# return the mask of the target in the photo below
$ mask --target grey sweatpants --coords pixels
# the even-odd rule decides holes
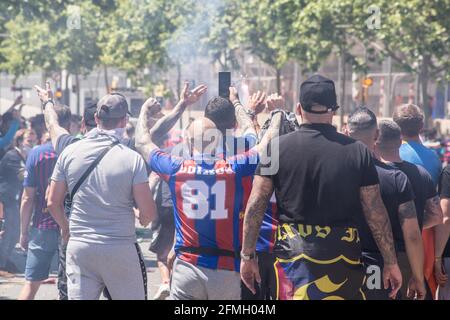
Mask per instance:
[[[66,256],[66,265],[68,294],[69,300],[98,300],[102,291],[106,286],[113,300],[143,300],[147,299],[147,281],[145,265],[138,244],[113,245],[105,244],[95,244],[69,240]]]
[[[170,298],[173,300],[240,300],[241,296],[241,288],[240,273],[227,270],[220,270],[210,269],[194,265],[178,258],[176,258],[174,262],[170,287]]]

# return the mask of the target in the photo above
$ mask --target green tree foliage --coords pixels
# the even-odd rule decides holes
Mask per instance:
[[[364,23],[357,24],[360,39],[370,39],[376,49],[384,56],[389,56],[404,70],[418,75],[421,89],[421,106],[429,106],[428,91],[428,84],[430,80],[450,79],[450,0],[399,0],[395,1],[381,0],[375,0],[370,3],[380,9],[380,29],[369,28]],[[360,21],[369,15],[360,9],[359,13]],[[426,119],[430,119],[430,111],[429,107],[424,107]],[[363,0],[358,0],[359,6],[363,6]]]
[[[103,48],[102,62],[107,65],[115,66],[123,70],[138,83],[139,83],[143,76],[142,71],[152,66],[161,69],[167,67],[169,60],[165,46],[173,33],[176,29],[176,19],[172,15],[174,14],[172,2],[161,0],[117,0],[117,9],[109,16],[105,27],[101,33]]]

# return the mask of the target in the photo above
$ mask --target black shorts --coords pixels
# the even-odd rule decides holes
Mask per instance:
[[[165,262],[174,242],[175,232],[174,212],[172,207],[158,207],[158,220],[153,222],[151,228],[153,232],[158,232],[158,234],[154,240],[150,244],[149,250],[157,255],[157,260]]]
[[[281,223],[278,227],[274,253],[276,258],[274,266],[277,283],[276,293],[279,300],[321,300],[325,299],[342,300],[358,300],[365,299],[362,289],[364,277],[364,270],[361,261],[361,250],[357,229],[349,227],[348,228],[310,225]]]

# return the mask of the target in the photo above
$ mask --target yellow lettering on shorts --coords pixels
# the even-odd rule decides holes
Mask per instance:
[[[325,238],[330,234],[331,230],[331,228],[327,226],[325,227],[316,226],[315,229],[317,233],[316,232],[316,237]]]

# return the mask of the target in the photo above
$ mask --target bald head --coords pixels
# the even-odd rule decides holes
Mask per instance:
[[[209,119],[205,117],[200,118],[195,120],[186,128],[186,137],[192,153],[209,154],[214,154],[215,148],[217,147],[218,143],[222,136],[220,132],[217,128],[214,122]]]

